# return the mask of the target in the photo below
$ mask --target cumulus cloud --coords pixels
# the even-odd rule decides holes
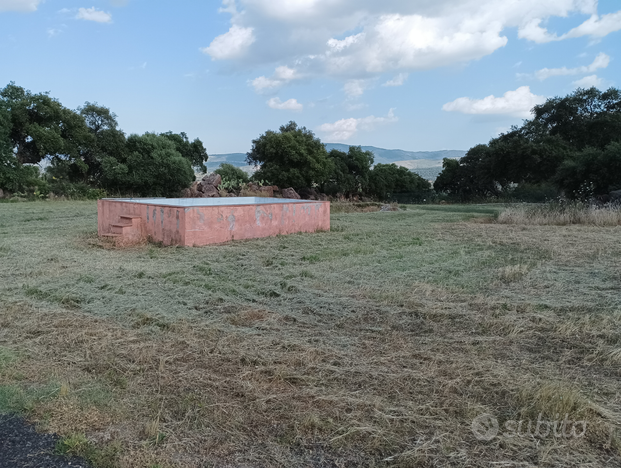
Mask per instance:
[[[551,68],[553,69],[545,68],[535,72],[535,76],[541,81],[554,76],[562,76],[592,73],[599,69],[607,68],[610,62],[610,57],[604,53],[599,53],[590,65],[573,68],[561,67],[563,68]]]
[[[482,99],[473,99],[466,97],[462,97],[446,104],[441,108],[445,111],[479,115],[485,114],[490,115],[506,115],[526,118],[530,117],[531,110],[535,105],[545,103],[545,97],[536,95],[531,92],[529,86],[522,86],[516,90],[506,92],[502,97],[488,96]]]
[[[112,23],[112,18],[111,14],[97,9],[94,7],[90,8],[79,8],[77,14],[75,18],[81,20],[92,21],[100,23]]]
[[[41,0],[0,0],[0,12],[6,11],[25,12],[32,12],[37,10],[38,6],[41,2]]]
[[[573,83],[576,87],[585,88],[592,88],[590,87],[602,88],[604,84],[604,80],[603,80],[596,75],[590,75],[575,81]]]
[[[379,126],[391,123],[397,122],[398,118],[394,114],[394,109],[390,109],[389,113],[384,117],[369,116],[364,118],[357,118],[342,119],[333,123],[326,123],[319,126],[318,131],[325,135],[325,139],[331,142],[345,142],[351,138],[360,131],[371,131]]]
[[[220,10],[231,15],[231,31],[215,39],[206,51],[215,58],[237,59],[239,65],[286,64],[309,77],[330,76],[344,81],[373,78],[383,73],[395,73],[397,77],[389,82],[400,83],[399,74],[468,62],[482,58],[505,46],[509,40],[503,31],[516,27],[519,38],[538,43],[584,36],[599,38],[621,28],[621,12],[598,16],[598,0],[524,0],[509,2],[505,0],[442,0],[426,1],[396,0],[254,0],[225,0]],[[547,30],[548,20],[555,17],[563,18],[583,14],[588,18],[577,27],[565,33]],[[242,50],[255,42],[251,54],[227,53],[229,44],[243,43],[237,50]]]
[[[268,106],[273,109],[279,110],[300,111],[303,109],[303,105],[295,99],[290,99],[286,101],[281,102],[280,98],[276,97],[267,101]]]
[[[216,37],[209,46],[201,49],[202,52],[211,56],[213,60],[223,60],[236,59],[244,56],[250,45],[255,42],[254,32],[254,28],[250,27],[242,27],[237,25],[233,25],[228,32]]]
[[[368,80],[363,80],[360,79],[356,80],[350,80],[345,83],[343,90],[347,96],[351,98],[355,98],[359,97],[364,94],[365,90],[368,89],[370,84]]]
[[[281,88],[290,82],[301,78],[300,74],[295,69],[284,66],[280,66],[275,69],[274,74],[270,77],[261,76],[256,78],[250,82],[258,94],[273,92]]]
[[[384,83],[382,86],[387,87],[395,87],[402,86],[405,82],[407,79],[409,75],[408,73],[400,73],[397,75],[392,79]]]
[[[574,28],[562,37],[564,38],[572,38],[584,36],[590,36],[594,38],[600,38],[616,31],[621,30],[621,11],[609,14],[601,16],[601,17],[596,14],[592,16],[578,27]]]

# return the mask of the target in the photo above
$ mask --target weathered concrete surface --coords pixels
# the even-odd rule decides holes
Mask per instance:
[[[169,202],[154,200],[136,201],[105,199],[98,202],[98,227],[99,235],[109,235],[125,228],[136,240],[138,231],[127,228],[112,227],[118,226],[123,216],[140,216],[142,223],[139,224],[140,234],[143,238],[149,237],[166,245],[198,246],[226,242],[233,240],[257,238],[300,232],[312,232],[330,229],[330,202],[274,199],[272,204],[269,199],[261,199],[261,204],[245,203],[235,204],[236,200],[230,198],[230,204],[223,205],[203,206],[188,203],[189,206],[183,206],[183,199],[173,200],[177,203],[174,207]]]

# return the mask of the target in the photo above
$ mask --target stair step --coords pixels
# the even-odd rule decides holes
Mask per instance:
[[[129,227],[133,227],[133,225],[131,224],[111,224],[112,227],[117,227],[122,228]]]
[[[101,237],[122,237],[122,235],[121,234],[109,233],[104,233],[106,234],[102,234]]]
[[[141,219],[142,217],[138,215],[121,215],[120,218],[123,219]]]

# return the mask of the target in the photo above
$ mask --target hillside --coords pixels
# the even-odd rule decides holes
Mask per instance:
[[[408,151],[397,149],[387,149],[370,146],[362,146],[363,151],[371,151],[375,157],[375,163],[389,164],[392,163],[405,167],[417,173],[427,180],[434,180],[440,172],[443,158],[459,159],[465,155],[466,151],[460,150],[418,151]],[[252,172],[252,168],[246,164],[246,153],[231,153],[227,154],[213,154],[209,156],[209,170],[217,169],[223,163],[229,163],[237,167],[240,167],[248,172]],[[334,149],[347,152],[350,145],[335,143],[326,143],[325,146],[328,151]]]

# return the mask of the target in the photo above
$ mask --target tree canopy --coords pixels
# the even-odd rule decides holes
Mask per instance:
[[[332,162],[333,170],[325,185],[324,191],[331,194],[341,193],[348,197],[361,194],[367,194],[369,187],[369,180],[374,159],[373,153],[369,151],[363,151],[360,146],[350,146],[347,153],[334,149],[329,152],[328,155]]]
[[[621,173],[617,172],[618,142],[621,142],[621,92],[613,87],[603,93],[595,88],[577,90],[566,97],[554,97],[533,108],[533,118],[490,141],[487,145],[478,145],[470,149],[464,158],[457,162],[444,161],[443,170],[434,184],[435,190],[463,198],[498,196],[524,184],[540,185],[552,182],[569,197],[602,195],[621,187]]]
[[[188,187],[194,179],[194,174],[190,162],[177,151],[174,143],[164,136],[148,133],[142,135],[130,135],[127,140],[127,153],[121,157],[106,156],[102,161],[103,177],[104,186],[117,190],[122,193],[133,193],[140,196],[175,196],[183,189]]]
[[[160,134],[174,143],[177,151],[191,163],[192,167],[202,172],[207,172],[207,168],[205,164],[208,159],[208,155],[201,140],[197,138],[193,141],[191,143],[186,133],[182,132],[178,134],[169,131],[168,132]]]
[[[285,125],[281,126],[278,132],[269,130],[258,138],[252,141],[252,149],[247,154],[247,162],[253,166],[260,166],[254,178],[266,180],[281,187],[292,187],[298,189],[324,183],[332,171],[333,165],[324,146],[319,139],[314,136],[313,132],[304,127],[300,127],[292,121]]]

